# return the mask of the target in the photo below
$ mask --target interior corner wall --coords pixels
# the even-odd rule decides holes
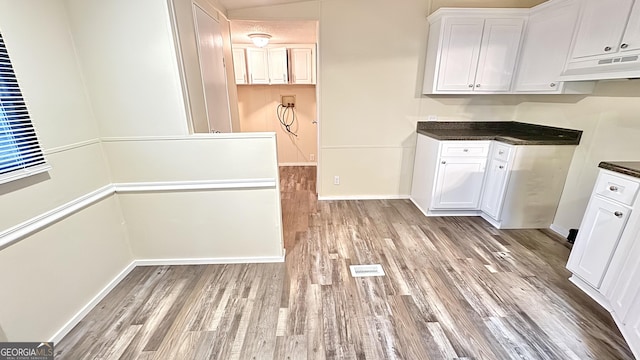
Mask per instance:
[[[294,165],[315,164],[317,153],[317,126],[314,122],[317,116],[316,107],[316,89],[314,85],[238,85],[238,105],[241,116],[241,127],[244,132],[275,132],[277,137],[278,155],[278,163],[282,165]],[[282,95],[292,95],[296,96],[295,119],[292,123],[291,130],[295,135],[288,133],[280,122],[276,113]],[[286,121],[291,122],[295,114],[290,110]]]
[[[189,133],[173,36],[167,2],[158,0],[112,0],[108,1],[90,0],[65,0],[71,30],[90,98],[102,137],[172,135],[183,135]]]
[[[24,1],[0,0],[0,28],[33,123],[48,162],[53,168],[48,172],[0,185],[0,208],[5,210],[0,218],[0,234],[4,232],[107,185],[111,182],[106,160],[100,142],[98,128],[78,63],[63,1],[59,0],[40,0]],[[0,246],[0,282],[3,286],[0,301],[0,340],[17,341],[47,341],[133,260],[117,199],[110,197],[93,206],[88,206],[52,224],[42,227],[7,246]]]
[[[583,136],[573,158],[566,183],[554,221],[554,226],[561,231],[579,227],[599,171],[598,164],[602,161],[638,161],[640,154],[640,121],[638,121],[638,98],[640,98],[640,80],[619,80],[615,81],[599,81],[592,95],[584,96],[562,95],[545,95],[525,97],[518,106],[513,120],[583,130]]]

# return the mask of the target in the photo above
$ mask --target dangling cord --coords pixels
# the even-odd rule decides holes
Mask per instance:
[[[297,137],[297,136],[298,135],[291,131],[291,127],[294,123],[296,119],[296,116],[295,111],[291,106],[291,109],[287,105],[286,107],[281,104],[279,104],[277,108],[277,115],[278,119],[280,122],[284,127],[286,131],[293,135]],[[287,122],[289,109],[290,110],[291,110],[291,123]]]

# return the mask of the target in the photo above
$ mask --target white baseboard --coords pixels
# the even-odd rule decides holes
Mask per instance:
[[[280,163],[277,165],[285,167],[294,166],[317,166],[317,162],[293,162],[289,163]]]
[[[285,261],[285,256],[261,257],[238,257],[216,258],[187,258],[165,259],[143,259],[135,261],[136,266],[153,266],[176,265],[197,265],[220,264],[240,264],[263,263],[280,263]]]
[[[555,224],[551,224],[550,226],[550,230],[551,230],[565,238],[567,238],[569,235],[569,230],[566,229],[560,226]]]
[[[326,201],[352,200],[405,200],[410,198],[409,195],[348,195],[344,196],[319,196],[317,200]]]
[[[53,336],[49,341],[56,343],[60,341],[65,336],[104,298],[133,270],[136,266],[136,261],[133,261],[114,278],[77,313],[57,332]]]
[[[203,258],[181,259],[147,259],[135,260],[126,267],[97,294],[59,330],[55,333],[49,341],[57,343],[65,336],[103,299],[137,266],[152,266],[175,265],[194,265],[217,264],[239,264],[262,263],[281,263],[285,261],[285,251],[282,256],[264,257],[240,257],[218,258]]]

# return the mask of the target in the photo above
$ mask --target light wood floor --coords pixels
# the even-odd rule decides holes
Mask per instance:
[[[498,231],[479,218],[426,218],[408,201],[315,201],[315,168],[282,168],[282,198],[287,255],[285,264],[271,264],[138,267],[56,346],[57,359],[444,359],[633,359],[631,354],[608,314],[567,281],[569,274],[564,267],[569,250],[540,230]],[[386,277],[351,279],[348,265],[382,263]]]

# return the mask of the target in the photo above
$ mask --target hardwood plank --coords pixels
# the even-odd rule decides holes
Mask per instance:
[[[285,264],[255,264],[141,267],[134,270],[56,346],[56,359],[306,359],[579,359],[617,360],[634,358],[608,313],[568,281],[569,272],[564,268],[570,249],[542,230],[497,230],[480,218],[425,217],[409,200],[317,201],[315,167],[281,168],[283,227],[287,255]],[[348,265],[380,263],[387,275],[383,277],[351,278]]]

